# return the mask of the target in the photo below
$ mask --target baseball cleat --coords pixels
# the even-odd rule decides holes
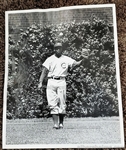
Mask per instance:
[[[61,124],[60,123],[59,128],[63,128],[63,124]]]
[[[59,129],[59,126],[55,125],[54,124],[53,129]]]

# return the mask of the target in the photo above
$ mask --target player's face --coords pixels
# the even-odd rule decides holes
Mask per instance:
[[[62,52],[62,47],[61,46],[57,46],[56,48],[55,46],[55,54],[58,58],[59,57],[61,56],[63,51]]]

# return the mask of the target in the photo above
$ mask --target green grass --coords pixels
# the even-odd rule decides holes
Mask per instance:
[[[114,117],[110,118],[66,118],[64,124],[64,128],[62,129],[57,130],[52,128],[53,127],[53,123],[51,119],[52,118],[46,119],[27,119],[7,120],[6,131],[7,132],[6,139],[6,144],[8,145],[13,144],[11,145],[20,144],[112,144],[114,143],[119,144],[121,143],[120,134],[120,130],[119,121],[118,117]]]

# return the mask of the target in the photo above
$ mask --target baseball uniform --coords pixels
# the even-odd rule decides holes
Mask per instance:
[[[49,72],[48,75],[48,80],[46,93],[47,95],[48,104],[51,110],[51,114],[65,114],[66,112],[66,82],[65,77],[66,77],[68,73],[68,69],[69,65],[71,68],[75,60],[67,56],[63,55],[60,57],[59,58],[54,55],[53,55],[46,59],[46,60],[43,64],[43,66],[47,68]]]

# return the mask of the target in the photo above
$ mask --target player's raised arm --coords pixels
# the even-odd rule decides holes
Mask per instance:
[[[73,66],[72,64],[72,69],[71,70],[75,69],[75,67],[77,67],[82,63],[83,59],[79,61],[74,61]]]
[[[89,53],[87,49],[82,49],[82,51],[81,55],[82,59],[79,61],[74,61],[73,66],[72,64],[72,69],[70,70],[72,70],[81,65],[82,62],[86,59],[88,59]]]
[[[44,67],[41,74],[39,81],[38,89],[39,88],[43,87],[42,86],[43,81],[45,77],[46,77],[48,73],[48,69],[45,67]]]

